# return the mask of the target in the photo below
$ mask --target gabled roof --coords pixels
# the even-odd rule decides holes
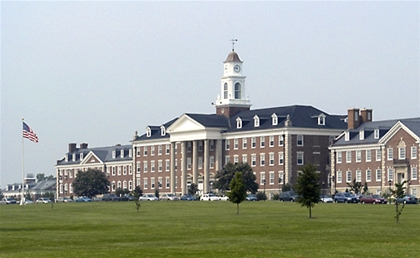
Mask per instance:
[[[185,115],[189,116],[190,117],[205,127],[224,127],[228,128],[229,126],[229,122],[228,118],[222,115],[210,114],[196,114],[186,113]]]
[[[83,149],[77,148],[74,152],[70,153],[69,152],[64,155],[68,157],[67,163],[64,156],[61,160],[58,160],[56,165],[67,165],[80,164],[90,156],[94,155],[96,157],[102,162],[121,161],[130,160],[133,158],[128,155],[132,147],[131,145],[116,145],[114,146],[103,147],[93,148],[89,148]],[[77,156],[74,162],[72,158],[73,154]],[[124,152],[124,156],[121,158],[121,150],[125,151]],[[83,153],[83,160],[80,160],[80,154]],[[113,158],[113,151],[115,151],[115,158]]]
[[[404,125],[408,128],[415,134],[420,137],[420,118],[409,118],[407,119],[398,119],[379,121],[367,122],[363,123],[358,127],[352,130],[348,130],[338,137],[338,139],[334,142],[333,147],[338,146],[357,145],[374,144],[379,143],[384,136],[399,122]],[[378,130],[379,136],[376,140],[374,136],[374,130]],[[360,133],[362,130],[364,133],[364,138],[360,140]],[[349,133],[349,139],[347,142],[346,139],[345,133]]]
[[[149,126],[147,127],[151,129],[151,135],[147,137],[147,133],[142,134],[141,136],[137,136],[133,141],[145,140],[158,139],[167,138],[171,137],[167,134],[166,134],[162,136],[161,131],[161,126]],[[166,128],[166,129],[175,122],[178,118],[175,118],[163,124],[162,126]]]

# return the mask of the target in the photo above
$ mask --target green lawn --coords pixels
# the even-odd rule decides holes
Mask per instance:
[[[295,203],[268,202],[245,202],[240,205],[240,214],[236,216],[236,205],[229,202],[142,202],[138,213],[133,202],[101,203],[57,203],[52,208],[50,204],[34,204],[25,206],[13,205],[0,205],[0,257],[301,257],[420,257],[420,205],[407,205],[403,211],[399,225],[395,223],[394,205],[330,204],[319,204],[313,210],[314,219],[308,219],[308,210]]]

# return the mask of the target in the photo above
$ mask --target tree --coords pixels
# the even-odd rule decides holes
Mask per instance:
[[[43,173],[38,173],[36,176],[36,181],[39,182],[46,180],[52,180],[56,179],[53,175],[45,176],[45,174]]]
[[[365,182],[364,185],[363,189],[362,194],[365,195],[369,193],[368,184],[369,183]]]
[[[256,177],[253,173],[251,168],[248,163],[227,163],[219,172],[218,170],[215,177],[217,180],[213,183],[213,187],[220,190],[224,192],[230,189],[230,184],[232,180],[237,172],[241,172],[245,181],[246,190],[252,193],[256,193],[258,190],[258,185],[255,181]]]
[[[395,210],[396,214],[395,219],[396,217],[396,222],[399,223],[399,218],[405,206],[404,202],[400,204],[401,203],[398,203],[396,199],[399,198],[403,198],[405,195],[405,191],[406,187],[404,187],[404,184],[408,181],[404,181],[401,183],[395,183],[395,188],[393,189],[389,189],[391,190],[391,194],[395,199]]]
[[[188,189],[188,194],[193,195],[195,195],[198,190],[198,188],[197,184],[191,183]]]
[[[126,194],[130,193],[129,192],[129,190],[127,189],[117,188],[115,194],[120,197],[125,195]]]
[[[259,192],[261,191],[257,192],[256,196],[258,200],[265,200],[263,201],[267,200],[267,196],[266,195],[264,192]]]
[[[143,192],[140,186],[136,186],[133,192],[134,192],[134,196],[135,195],[137,194],[137,198],[138,197],[142,196]]]
[[[108,187],[111,185],[104,173],[98,170],[93,169],[89,169],[86,171],[79,171],[75,180],[73,184],[74,193],[79,196],[87,196],[90,198],[98,194],[108,193]]]
[[[230,192],[228,192],[229,201],[233,203],[237,204],[237,216],[239,213],[239,204],[242,202],[246,199],[246,194],[247,190],[246,189],[246,181],[243,177],[243,176],[242,172],[237,172],[231,181],[229,186],[230,188]]]
[[[353,179],[353,183],[352,184],[348,183],[347,184],[350,188],[350,190],[348,191],[355,193],[353,194],[357,194],[360,193],[362,188],[362,184],[361,182],[357,182],[356,179]]]
[[[1,187],[0,188],[0,198],[1,200],[4,196],[2,192]]]
[[[302,206],[306,206],[309,210],[309,218],[312,218],[312,213],[311,209],[320,201],[320,193],[319,176],[316,172],[318,169],[311,164],[308,164],[301,168],[302,173],[298,174],[297,183],[295,187],[296,192],[298,196],[297,200]]]
[[[286,185],[285,183],[282,187],[282,192],[291,191],[292,189],[291,185],[288,183]]]

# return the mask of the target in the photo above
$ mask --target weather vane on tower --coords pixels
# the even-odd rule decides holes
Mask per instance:
[[[236,39],[232,39],[230,40],[232,43],[232,51],[234,51],[234,48],[235,42],[239,41]]]

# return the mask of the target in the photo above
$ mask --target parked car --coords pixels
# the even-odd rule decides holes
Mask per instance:
[[[36,200],[36,203],[51,203],[51,200],[48,198],[40,198]]]
[[[69,198],[64,198],[63,201],[64,202],[68,203],[69,202],[73,202],[73,199]]]
[[[331,196],[325,195],[321,195],[320,198],[321,202],[326,203],[333,203],[333,200]]]
[[[221,195],[223,196],[219,196],[219,200],[224,201],[229,201],[229,197],[225,195]]]
[[[135,199],[134,195],[129,193],[127,195],[126,193],[123,197],[127,199],[127,201],[134,201]]]
[[[76,199],[75,198],[75,202],[92,202],[92,199],[91,199],[87,197],[80,197]]]
[[[184,195],[182,196],[181,196],[180,200],[185,201],[195,201],[196,199],[197,198],[192,195]]]
[[[58,197],[56,200],[56,202],[72,202],[74,201],[70,198],[66,197]]]
[[[24,205],[31,204],[35,203],[33,201],[29,199],[25,199],[24,201]]]
[[[347,192],[339,192],[334,195],[334,202],[337,203],[358,203],[358,201],[357,197]]]
[[[104,201],[118,201],[121,199],[115,194],[103,194],[102,199]]]
[[[284,191],[286,192],[281,192],[280,195],[279,200],[282,202],[286,202],[284,201],[291,202],[296,202],[297,200],[297,196],[294,191]]]
[[[153,194],[143,194],[140,198],[139,196],[139,200],[142,201],[158,201],[159,199]]]
[[[397,198],[394,200],[398,203],[411,204],[417,204],[418,200],[415,196],[411,195],[405,195],[405,196],[401,198]]]
[[[164,193],[158,198],[161,200],[167,200],[174,201],[178,201],[179,199],[176,195],[168,193]]]
[[[387,200],[383,198],[378,195],[365,195],[360,198],[360,202],[364,204],[366,203],[377,204],[386,204],[387,202]]]
[[[257,194],[248,194],[246,198],[246,201],[258,201],[258,199],[256,195]]]
[[[16,204],[17,203],[15,199],[11,198],[4,198],[1,200],[7,204]]]
[[[219,199],[219,197],[213,194],[204,194],[200,197],[200,201],[218,201]]]

